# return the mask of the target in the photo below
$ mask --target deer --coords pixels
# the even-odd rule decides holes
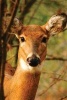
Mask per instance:
[[[14,73],[14,74],[11,75],[10,73],[6,72],[7,74],[4,75],[3,89],[4,91],[4,100],[34,100],[35,98],[38,87],[39,82],[42,69],[44,60],[45,60],[47,51],[47,44],[50,37],[59,33],[67,29],[67,15],[64,13],[60,13],[62,14],[57,14],[52,16],[45,25],[30,25],[24,26],[22,25],[19,29],[18,27],[18,32],[15,33],[16,36],[19,41],[18,59],[17,66],[17,67]]]

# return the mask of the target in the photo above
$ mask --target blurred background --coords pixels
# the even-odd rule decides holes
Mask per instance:
[[[41,76],[38,89],[35,100],[67,100],[67,31],[65,31],[55,36],[52,36],[49,40],[48,42],[47,53],[46,59],[43,67]],[[16,16],[23,24],[24,25],[34,24],[43,25],[48,21],[51,16],[58,13],[63,12],[67,13],[67,0],[20,0],[19,8],[17,12]],[[15,36],[13,36],[8,40],[10,45],[13,45],[8,47],[10,47],[8,51],[7,49],[7,56],[6,61],[10,63],[9,64],[13,67],[16,67],[17,62],[16,64],[17,59],[15,59],[17,54],[18,48],[18,44],[17,40]],[[7,0],[8,4],[8,10],[9,12],[10,4],[10,0]],[[13,9],[13,7],[11,7],[11,12]],[[12,0],[14,1],[16,0]]]

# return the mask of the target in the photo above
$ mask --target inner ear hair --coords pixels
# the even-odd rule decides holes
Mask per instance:
[[[67,30],[67,14],[63,13],[59,14],[52,16],[46,24],[47,25],[43,25],[43,27],[47,28],[45,29],[48,30],[50,35],[53,35],[65,30],[66,28]]]

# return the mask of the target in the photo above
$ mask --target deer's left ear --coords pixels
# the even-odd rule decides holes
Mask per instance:
[[[59,33],[60,32],[65,30],[66,28],[67,30],[67,15],[64,13],[63,13],[56,15],[52,16],[46,24],[41,27],[45,30],[46,29],[49,33],[50,35],[54,35]]]

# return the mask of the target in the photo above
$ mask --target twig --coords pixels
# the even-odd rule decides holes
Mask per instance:
[[[45,91],[43,89],[42,93],[38,94],[38,96],[42,96],[44,94],[53,86],[57,83],[57,80],[56,80],[53,82],[52,83]]]
[[[15,1],[11,0],[10,0],[14,5],[15,3]]]
[[[53,77],[55,78],[51,77],[49,78],[55,79],[60,81],[64,81],[67,82],[67,80],[60,78]]]
[[[54,80],[51,82],[51,84],[47,89],[42,91],[43,92],[38,95],[39,96],[40,96],[44,94],[53,86],[59,81],[61,80],[52,79]],[[57,79],[59,79],[63,77],[66,72],[66,68],[64,72],[64,68],[61,73],[61,75],[59,75]]]
[[[14,47],[18,47],[19,45],[20,44],[17,44],[13,45],[10,46]]]
[[[48,57],[46,57],[46,60],[58,60],[63,61],[67,61],[67,58],[59,57],[53,55],[49,55],[47,54]]]
[[[17,55],[13,55],[13,56],[6,60],[7,61],[11,60],[12,58],[16,56]]]
[[[58,58],[53,57],[55,58],[53,58],[49,57],[44,60],[58,60],[63,61],[67,61],[67,59],[58,57]]]
[[[31,17],[30,18],[29,22],[26,24],[30,24],[31,21],[34,15],[38,9],[40,5],[42,2],[42,0],[40,0],[39,4],[38,5],[35,9],[34,12],[33,12]]]
[[[23,22],[25,16],[28,12],[31,7],[36,1],[37,0],[29,0],[29,1],[25,7],[22,13],[21,14],[19,19]]]
[[[59,78],[55,76],[54,77],[50,76],[49,78],[50,78],[63,81],[67,82],[67,80],[63,79],[64,78]],[[50,73],[51,72],[42,72],[42,74],[45,74],[54,75],[54,72]],[[61,74],[59,74],[55,73],[55,75],[61,76]]]
[[[8,32],[9,31],[12,24],[17,11],[20,0],[16,0],[16,1],[13,12],[11,18],[11,19],[7,28],[6,32],[4,34],[4,38]]]
[[[59,100],[65,100],[63,99],[67,98],[67,96],[64,97]]]

